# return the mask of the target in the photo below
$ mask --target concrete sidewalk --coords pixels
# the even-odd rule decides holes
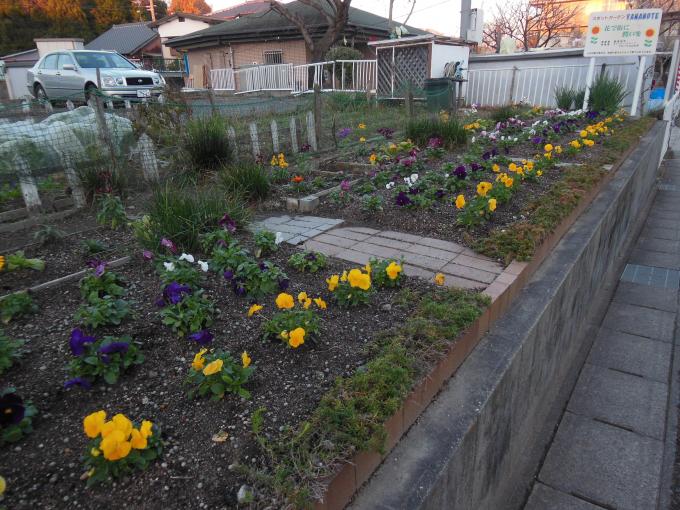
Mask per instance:
[[[524,510],[583,510],[612,509],[649,510],[666,507],[668,499],[667,469],[663,469],[665,445],[675,443],[676,427],[668,425],[668,413],[676,414],[675,405],[670,405],[674,345],[680,342],[676,329],[680,278],[680,159],[664,160],[658,191],[645,225],[622,274],[617,288],[574,389]]]

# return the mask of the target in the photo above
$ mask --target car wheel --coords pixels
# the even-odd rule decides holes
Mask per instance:
[[[97,94],[97,88],[94,84],[90,84],[86,86],[85,91],[85,101],[87,104],[90,100],[95,98]]]
[[[46,93],[44,89],[41,84],[36,84],[35,87],[35,96],[38,101],[43,102],[47,102],[48,98]]]

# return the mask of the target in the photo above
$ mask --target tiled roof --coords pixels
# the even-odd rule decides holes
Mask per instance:
[[[92,50],[105,50],[116,51],[121,54],[126,55],[132,54],[136,51],[145,46],[159,36],[157,32],[148,27],[146,22],[116,25],[96,38],[92,41],[85,45],[85,49]]]
[[[208,16],[223,19],[230,19],[241,16],[252,14],[269,9],[269,2],[260,0],[249,0],[238,5],[219,10],[212,13]]]

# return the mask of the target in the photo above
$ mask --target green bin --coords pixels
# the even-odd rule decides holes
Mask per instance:
[[[454,106],[454,92],[455,90],[453,80],[449,78],[432,78],[425,80],[424,87],[427,103],[428,110],[432,112],[438,112],[442,110],[451,110]]]

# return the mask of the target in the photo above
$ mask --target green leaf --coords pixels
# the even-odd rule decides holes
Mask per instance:
[[[118,379],[118,373],[113,371],[109,371],[104,374],[104,379],[106,383],[111,384],[111,385],[116,383]]]
[[[225,385],[221,383],[217,382],[219,383],[213,383],[210,387],[210,389],[214,395],[223,395],[225,391]]]

